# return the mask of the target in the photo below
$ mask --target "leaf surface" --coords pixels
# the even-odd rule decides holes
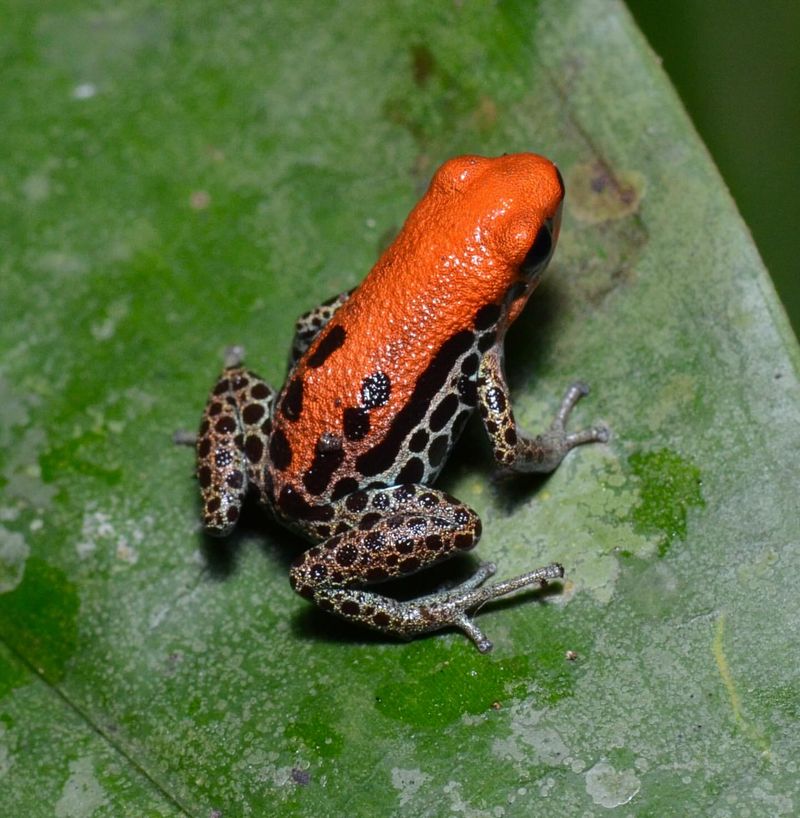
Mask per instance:
[[[499,815],[671,814],[794,814],[800,804],[797,663],[800,519],[796,513],[800,438],[798,349],[745,227],[659,66],[621,4],[600,0],[547,3],[319,3],[155,4],[146,2],[21,4],[5,1],[0,56],[4,68],[0,288],[0,802],[3,814],[28,816]],[[291,592],[285,572],[300,543],[254,510],[228,542],[201,536],[190,451],[170,445],[172,430],[194,426],[227,344],[246,343],[249,363],[276,385],[282,379],[294,316],[361,280],[444,158],[465,152],[491,154],[532,149],[553,157],[565,174],[568,196],[560,244],[547,279],[508,338],[508,368],[519,422],[532,431],[546,423],[567,383],[580,376],[594,387],[572,422],[606,421],[614,432],[609,445],[581,448],[550,479],[496,483],[478,425],[468,429],[440,484],[480,511],[486,532],[477,552],[507,577],[555,559],[568,568],[563,592],[495,605],[480,615],[496,651],[482,657],[456,632],[399,645],[329,620]],[[448,565],[414,589],[469,573],[473,560]]]

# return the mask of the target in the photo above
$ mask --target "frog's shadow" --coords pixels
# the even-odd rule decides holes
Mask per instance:
[[[506,373],[512,392],[515,384],[523,380],[526,373],[537,372],[545,359],[556,335],[558,326],[557,317],[565,308],[567,301],[566,291],[558,281],[557,270],[553,276],[547,278],[533,293],[517,319],[508,331],[505,345]]]
[[[256,500],[255,496],[248,495],[235,528],[230,534],[223,537],[214,537],[205,532],[201,534],[199,548],[204,560],[204,566],[211,578],[221,581],[227,579],[236,572],[245,541],[257,540],[262,551],[273,553],[273,542],[281,543],[278,551],[287,573],[290,564],[295,555],[309,546],[306,542],[278,524]],[[265,532],[275,535],[265,540]],[[198,515],[200,512],[200,504],[198,499]]]

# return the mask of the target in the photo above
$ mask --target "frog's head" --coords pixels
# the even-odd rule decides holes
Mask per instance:
[[[547,158],[531,153],[520,153],[491,158],[469,155],[457,157],[444,163],[436,173],[431,184],[431,191],[438,200],[449,202],[449,218],[462,234],[477,239],[483,253],[491,257],[495,263],[505,267],[512,277],[523,276],[529,281],[539,277],[552,256],[559,233],[564,191],[563,179],[556,166]]]

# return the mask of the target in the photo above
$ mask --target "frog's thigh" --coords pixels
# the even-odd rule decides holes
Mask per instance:
[[[197,473],[203,507],[203,526],[210,534],[223,536],[230,532],[237,522],[248,487],[255,478],[254,470],[260,466],[265,456],[270,413],[274,392],[257,374],[238,366],[226,368],[213,388],[206,405],[196,442],[197,460]]]
[[[411,574],[450,557],[456,552],[472,549],[480,537],[481,524],[476,512],[444,492],[419,484],[405,484],[400,486],[356,492],[340,501],[338,518],[352,527],[305,552],[292,565],[290,577],[294,590],[313,600],[317,589],[335,587],[357,587]]]

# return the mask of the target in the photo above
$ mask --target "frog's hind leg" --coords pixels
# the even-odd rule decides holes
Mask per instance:
[[[499,583],[484,585],[485,581],[495,573],[496,566],[487,562],[467,581],[450,590],[438,592],[406,602],[402,602],[366,591],[334,589],[318,593],[316,599],[321,607],[371,627],[408,639],[430,632],[452,626],[462,630],[482,653],[491,652],[493,644],[468,614],[486,603],[520,589],[532,586],[546,588],[548,580],[558,579],[564,576],[563,567],[556,562]],[[380,617],[380,625],[348,614],[357,608],[363,611],[376,610],[373,619]]]
[[[238,519],[249,486],[258,481],[257,470],[266,456],[267,443],[274,392],[259,376],[241,366],[241,349],[234,347],[226,354],[225,368],[213,388],[206,405],[196,440],[197,472],[203,507],[203,526],[211,535],[224,536],[232,530]]]
[[[343,499],[339,516],[350,527],[301,555],[292,566],[290,576],[294,589],[326,610],[359,624],[406,639],[447,627],[456,627],[465,632],[482,652],[490,650],[491,644],[467,613],[490,600],[520,588],[564,575],[560,566],[550,566],[489,587],[483,584],[494,572],[494,565],[483,565],[474,576],[458,587],[409,601],[398,601],[371,591],[361,590],[363,586],[411,574],[473,547],[480,537],[481,524],[477,514],[464,504],[443,492],[421,485],[408,484],[390,488],[359,491]]]

